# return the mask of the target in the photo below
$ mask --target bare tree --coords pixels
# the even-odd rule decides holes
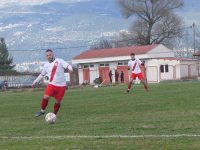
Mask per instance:
[[[119,33],[112,37],[111,44],[112,42],[113,47],[124,47],[132,45],[135,45],[134,38],[133,40],[133,36],[129,31],[125,30],[120,31]]]
[[[101,49],[112,48],[112,44],[107,40],[105,39],[100,40],[97,44],[93,44],[90,48],[91,49]]]
[[[172,39],[179,37],[181,37],[182,33],[182,19],[174,13],[174,10],[179,8],[183,6],[183,0],[118,0],[119,5],[121,9],[122,13],[125,18],[129,18],[133,16],[135,17],[134,20],[133,26],[131,27],[131,31],[133,35],[134,40],[136,44],[141,45],[157,44],[161,43],[163,44],[167,44],[171,43]]]

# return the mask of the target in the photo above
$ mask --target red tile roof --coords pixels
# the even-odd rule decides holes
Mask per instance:
[[[141,54],[145,54],[151,50],[158,46],[159,45],[146,45],[144,46],[135,46],[119,48],[100,49],[94,50],[88,50],[75,57],[74,56],[74,60],[80,59],[84,59],[99,58],[113,57],[124,56],[128,56],[132,53],[135,53],[137,55]]]

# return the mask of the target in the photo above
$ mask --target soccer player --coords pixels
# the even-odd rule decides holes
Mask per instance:
[[[129,68],[131,71],[131,75],[130,80],[128,85],[128,89],[124,92],[127,93],[129,93],[130,90],[132,85],[134,79],[135,80],[137,76],[138,78],[143,84],[146,92],[147,91],[148,91],[147,83],[143,76],[142,71],[141,73],[140,65],[144,65],[144,63],[143,63],[137,58],[136,58],[134,53],[131,53],[130,55],[131,59],[128,63]]]
[[[64,71],[67,70],[68,72],[72,72],[73,71],[72,66],[67,63],[62,59],[55,58],[52,50],[48,49],[47,51],[46,49],[46,55],[48,62],[45,64],[43,69],[41,73],[37,78],[38,79],[34,80],[32,86],[34,87],[36,83],[40,82],[43,78],[45,75],[49,76],[49,82],[45,90],[43,98],[41,102],[41,107],[40,111],[35,114],[35,117],[40,117],[38,116],[44,115],[46,107],[47,107],[50,97],[54,97],[56,101],[55,100],[54,109],[54,114],[58,114],[57,113],[59,110],[61,103],[62,100],[65,93],[66,87],[66,80],[64,75]]]

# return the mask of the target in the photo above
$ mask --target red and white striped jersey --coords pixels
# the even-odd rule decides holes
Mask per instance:
[[[60,59],[56,58],[53,62],[47,62],[44,66],[43,71],[42,69],[41,75],[46,76],[50,77],[49,78],[49,84],[51,84],[57,86],[66,86],[66,79],[64,74],[64,70],[68,68],[69,66],[72,67],[69,64],[62,59]]]
[[[129,68],[130,67],[131,72],[136,74],[141,73],[140,65],[143,63],[137,58],[136,57],[134,61],[132,60],[131,59],[128,63]]]

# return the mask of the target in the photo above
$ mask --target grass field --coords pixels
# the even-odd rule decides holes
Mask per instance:
[[[42,90],[33,90],[0,92],[0,150],[55,150],[119,150],[200,150],[200,81],[190,81],[186,82],[177,82],[154,84],[150,84],[150,91],[145,93],[141,85],[136,85],[128,95],[122,93],[126,89],[126,85],[121,85],[112,87],[96,88],[70,89],[65,96],[60,110],[56,124],[52,125],[45,124],[44,117],[38,118],[34,118],[34,113],[38,111],[40,102],[43,92]],[[47,112],[52,112],[54,101],[51,100],[48,106]]]

